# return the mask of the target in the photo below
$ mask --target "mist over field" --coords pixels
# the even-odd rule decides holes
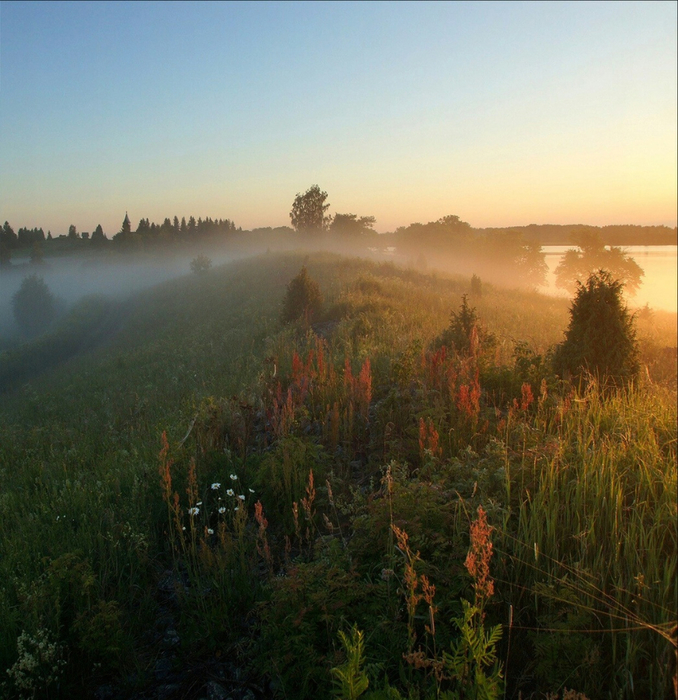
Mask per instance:
[[[18,291],[25,276],[36,274],[44,280],[59,303],[60,312],[63,313],[76,302],[88,295],[105,295],[117,300],[127,299],[142,290],[169,279],[190,273],[190,262],[199,252],[178,253],[172,252],[135,257],[131,259],[105,256],[84,258],[77,255],[55,257],[39,267],[27,265],[18,266],[10,272],[0,273],[0,336],[16,336],[18,331],[12,313],[12,297]],[[236,258],[238,254],[209,250],[210,255],[215,266]]]
[[[0,2],[0,700],[678,700],[678,227],[678,4],[674,2],[144,2],[17,2]]]

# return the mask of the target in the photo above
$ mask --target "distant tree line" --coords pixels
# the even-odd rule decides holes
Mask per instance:
[[[595,226],[578,224],[564,225],[547,224],[541,225],[531,224],[527,226],[504,228],[487,228],[478,230],[488,234],[494,234],[506,232],[514,232],[522,235],[528,240],[538,242],[542,245],[569,245],[575,236],[590,235],[598,237],[605,246],[674,245],[678,245],[678,229],[664,226],[619,225]]]
[[[412,256],[428,252],[435,252],[439,259],[450,262],[463,261],[464,266],[470,266],[486,274],[505,273],[529,286],[539,286],[545,283],[548,270],[540,243],[526,239],[520,232],[509,230],[488,234],[479,229],[475,229],[455,215],[449,215],[427,224],[415,223],[397,229],[392,236],[394,246]]]
[[[169,242],[174,241],[188,241],[193,240],[197,237],[203,237],[231,233],[237,230],[234,222],[228,219],[212,219],[208,217],[204,219],[191,216],[187,219],[174,216],[172,220],[166,217],[161,225],[144,218],[140,219],[137,229],[133,231],[127,215],[124,220],[120,231],[113,236],[113,241],[124,244],[145,241]]]
[[[69,225],[68,233],[53,237],[49,230],[46,236],[42,228],[20,228],[16,233],[7,220],[0,229],[0,265],[7,265],[11,263],[12,250],[31,249],[31,262],[42,262],[43,246],[48,244],[61,245],[65,243],[70,247],[80,247],[87,245],[102,247],[110,244],[118,246],[144,247],[148,244],[164,244],[176,242],[190,242],[202,238],[231,233],[237,230],[234,222],[229,219],[196,218],[191,215],[188,220],[184,217],[165,218],[162,224],[157,224],[144,217],[140,220],[136,230],[132,230],[129,218],[126,214],[119,231],[109,239],[100,224],[91,232],[79,232],[74,224]]]

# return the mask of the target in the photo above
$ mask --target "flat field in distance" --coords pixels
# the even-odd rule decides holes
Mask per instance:
[[[675,672],[676,570],[676,314],[643,312],[636,317],[643,370],[634,389],[605,397],[593,386],[576,388],[554,376],[548,357],[569,323],[569,300],[482,284],[472,295],[469,278],[428,274],[336,254],[266,254],[163,283],[124,302],[86,299],[47,336],[0,355],[0,670],[0,695],[50,697],[137,697],[203,697],[216,679],[236,697],[326,697],[343,692],[337,681],[357,647],[340,641],[354,626],[363,633],[365,666],[353,670],[370,682],[364,697],[439,697],[459,689],[458,653],[489,682],[503,676],[512,697],[574,689],[590,698],[668,696]],[[304,264],[324,300],[318,316],[283,326],[279,319],[287,286]],[[494,551],[485,550],[493,592],[466,566],[470,524],[479,521],[479,507],[487,515]],[[476,315],[470,352],[462,355],[440,341],[462,304],[462,294]],[[466,634],[487,635],[483,654],[473,656]]]

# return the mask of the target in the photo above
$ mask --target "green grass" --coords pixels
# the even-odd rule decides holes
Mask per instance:
[[[674,316],[639,322],[649,371],[633,392],[603,400],[595,391],[577,395],[553,377],[543,356],[561,339],[569,318],[567,301],[493,287],[484,280],[482,297],[470,300],[484,326],[497,337],[497,347],[476,359],[434,358],[430,349],[469,290],[468,278],[435,276],[333,255],[265,255],[162,284],[121,307],[103,300],[85,302],[50,336],[0,357],[0,376],[8,376],[0,416],[0,669],[17,662],[17,639],[23,630],[37,638],[45,629],[67,661],[59,689],[35,673],[34,690],[50,697],[87,693],[106,679],[125,679],[134,670],[137,688],[151,680],[157,649],[147,636],[159,611],[158,581],[168,567],[191,583],[179,596],[180,631],[185,659],[207,658],[222,646],[269,678],[282,697],[312,697],[332,692],[331,668],[342,666],[339,630],[364,629],[370,688],[388,681],[423,698],[436,691],[433,678],[402,661],[412,631],[430,655],[459,638],[452,619],[461,615],[461,598],[470,596],[470,580],[464,569],[469,519],[482,503],[495,527],[497,594],[487,608],[488,620],[506,626],[499,651],[513,690],[548,692],[577,686],[594,697],[656,696],[669,688],[672,646],[667,630],[676,620],[676,429],[675,372],[657,360],[658,349],[675,343]],[[404,527],[421,556],[416,566],[436,585],[436,640],[425,632],[420,610],[411,620],[404,612],[399,555],[389,525]],[[286,286],[304,264],[321,286],[325,305],[315,328],[325,345],[301,322],[283,328],[279,322]],[[158,466],[162,432],[168,435],[171,479],[179,510],[164,502]],[[461,406],[462,385],[472,386],[476,366],[481,390],[476,414]],[[246,500],[239,512],[223,493],[235,472]],[[536,401],[523,410],[522,383],[529,381]],[[371,363],[369,412],[364,404],[366,359]],[[259,498],[269,522],[263,530],[252,509]],[[517,342],[527,350],[523,364],[514,362]],[[385,491],[383,478],[388,464],[394,488]],[[421,423],[431,426],[432,432],[420,446]],[[51,342],[64,349],[57,357],[46,352]],[[507,632],[509,606],[513,606],[513,627]],[[312,469],[316,492],[307,490]],[[187,513],[201,499],[198,516]]]

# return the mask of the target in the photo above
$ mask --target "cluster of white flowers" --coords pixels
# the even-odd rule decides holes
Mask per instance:
[[[33,637],[24,630],[17,639],[18,658],[12,667],[6,671],[21,695],[29,694],[32,698],[36,694],[59,680],[66,662],[62,657],[63,653],[62,645],[50,640],[49,632],[41,627]]]

